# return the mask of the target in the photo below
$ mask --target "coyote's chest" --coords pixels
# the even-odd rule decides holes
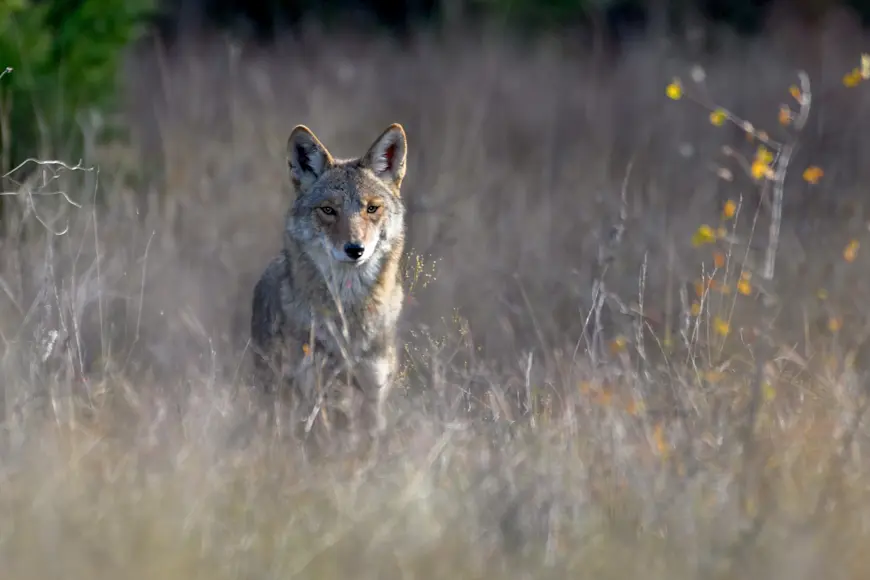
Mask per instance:
[[[311,312],[310,328],[314,335],[315,343],[332,355],[343,358],[347,356],[358,357],[369,351],[372,344],[382,332],[388,322],[383,305],[373,297],[374,277],[367,276],[365,271],[347,270],[336,272],[325,278],[328,297],[312,307]]]

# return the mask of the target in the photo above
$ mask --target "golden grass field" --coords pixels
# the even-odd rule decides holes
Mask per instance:
[[[143,50],[132,56],[125,72],[127,141],[91,145],[82,171],[48,163],[5,199],[12,213],[1,253],[0,334],[3,343],[0,454],[0,563],[3,579],[443,578],[856,579],[870,575],[870,439],[866,420],[870,283],[867,199],[870,170],[863,157],[870,112],[870,87],[859,74],[869,38],[840,14],[812,31],[785,22],[761,40],[724,39],[716,55],[704,55],[654,36],[631,43],[618,58],[560,49],[559,42],[523,45],[486,34],[415,39],[404,45],[355,36],[291,38],[268,50],[209,38],[168,51]],[[252,286],[278,244],[290,193],[283,146],[295,124],[309,125],[337,156],[357,155],[383,127],[397,120],[408,132],[409,300],[403,323],[405,378],[390,400],[390,429],[379,456],[362,456],[325,427],[316,448],[250,424],[251,394],[245,387],[245,353]],[[759,138],[722,119],[720,105],[793,151],[784,180],[774,276],[763,277],[776,184],[757,164]],[[803,132],[780,123],[780,105],[798,111],[799,70],[807,72],[813,100]],[[676,76],[682,81],[679,101],[665,94]],[[714,115],[688,97],[709,94]],[[703,87],[692,81],[693,66],[704,69]]]

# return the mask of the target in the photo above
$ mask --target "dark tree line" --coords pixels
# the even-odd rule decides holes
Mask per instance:
[[[870,0],[163,0],[159,17],[161,31],[168,36],[191,27],[241,29],[259,39],[268,40],[281,31],[291,29],[307,19],[327,25],[344,25],[379,28],[402,34],[419,27],[438,26],[457,16],[463,20],[495,19],[519,30],[571,26],[602,26],[615,35],[644,29],[658,17],[663,16],[672,27],[679,28],[688,15],[715,24],[728,26],[740,34],[749,35],[758,33],[774,4],[784,5],[807,20],[818,19],[833,7],[848,6],[865,25],[870,24]]]

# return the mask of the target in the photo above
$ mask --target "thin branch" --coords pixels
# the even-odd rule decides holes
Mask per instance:
[[[769,233],[769,241],[762,276],[766,281],[772,280],[774,275],[775,263],[779,241],[784,193],[784,184],[788,167],[799,137],[806,123],[809,114],[811,103],[811,89],[809,77],[806,72],[800,70],[799,75],[801,86],[801,93],[800,110],[795,123],[795,135],[783,147],[779,156],[774,182],[772,211],[772,215]]]

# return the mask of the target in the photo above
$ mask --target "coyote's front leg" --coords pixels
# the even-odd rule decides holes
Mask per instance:
[[[382,352],[359,361],[354,372],[357,383],[363,397],[361,413],[362,426],[373,436],[379,436],[386,428],[386,413],[385,404],[394,379],[397,362],[395,349],[391,347]]]

